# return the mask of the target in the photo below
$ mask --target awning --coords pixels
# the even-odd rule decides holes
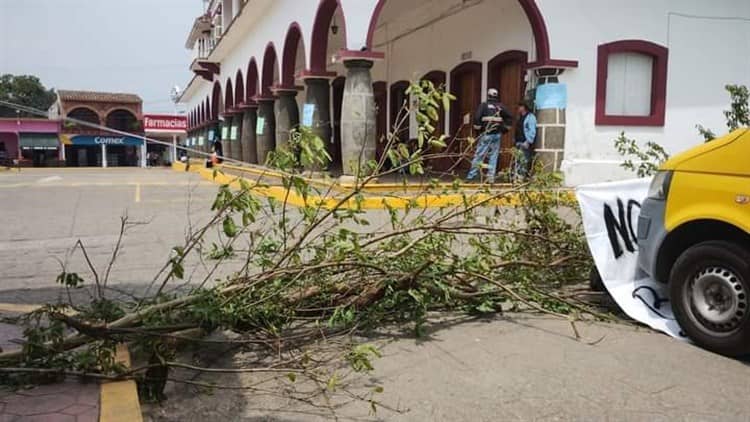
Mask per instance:
[[[143,139],[130,136],[116,136],[82,135],[63,135],[63,143],[67,145],[92,146],[103,145],[114,145],[137,146],[143,145]]]
[[[59,140],[57,135],[53,134],[32,134],[22,133],[19,137],[19,147],[23,150],[57,150],[59,147]]]

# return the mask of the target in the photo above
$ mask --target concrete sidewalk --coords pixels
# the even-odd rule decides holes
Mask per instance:
[[[0,386],[0,422],[50,421],[59,422],[95,422],[99,420],[100,404],[100,387],[98,383],[82,383],[72,380],[66,380],[65,382],[37,387],[32,389],[12,391],[6,387]],[[0,326],[0,347],[5,351],[10,351],[21,347],[17,341],[23,338],[23,327],[9,323],[3,322]],[[13,317],[25,312],[31,311],[36,307],[29,305],[22,305],[0,304],[0,317]]]

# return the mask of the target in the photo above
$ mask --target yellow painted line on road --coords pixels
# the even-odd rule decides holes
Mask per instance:
[[[0,303],[0,313],[19,313],[24,314],[33,312],[41,308],[43,305],[29,304],[20,304],[4,303]]]
[[[136,382],[133,380],[109,382],[103,383],[100,388],[100,409],[99,422],[143,422],[138,395]],[[123,364],[129,369],[131,365],[130,356],[126,344],[121,344],[117,346],[116,361]]]
[[[372,210],[376,209],[439,208],[474,204],[485,202],[487,206],[517,206],[522,203],[520,194],[515,193],[492,199],[496,195],[501,192],[495,193],[464,192],[452,193],[426,193],[413,196],[401,196],[397,195],[381,196],[366,196],[360,199],[352,198],[342,205],[342,209],[353,209]],[[187,170],[198,173],[205,179],[223,185],[228,185],[234,188],[240,188],[240,180],[244,180],[253,187],[252,191],[261,196],[272,198],[280,202],[285,202],[295,207],[318,206],[328,209],[334,209],[339,203],[342,198],[314,196],[303,197],[292,190],[288,190],[281,186],[259,186],[253,182],[237,176],[228,175],[216,170],[193,165]],[[575,198],[573,192],[569,190],[559,190],[548,193],[555,196],[562,202],[572,202]],[[184,163],[174,163],[173,168],[177,171],[186,171]]]
[[[135,189],[135,203],[140,203],[141,201],[141,184],[137,183]]]

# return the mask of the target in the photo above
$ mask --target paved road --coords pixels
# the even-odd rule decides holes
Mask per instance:
[[[25,169],[20,172],[12,171],[0,172],[0,303],[33,303],[58,295],[55,279],[61,271],[61,262],[66,262],[70,271],[78,272],[91,283],[93,277],[79,251],[65,259],[77,241],[81,240],[99,273],[103,274],[111,256],[119,233],[120,217],[126,214],[131,222],[149,222],[127,231],[121,254],[112,270],[111,283],[127,287],[141,285],[151,280],[168,258],[171,248],[183,243],[190,223],[196,225],[207,220],[217,187],[193,174],[176,172],[166,169]],[[205,273],[199,263],[193,262],[186,272],[197,277]]]
[[[750,408],[747,393],[750,368],[746,362],[726,359],[644,329],[598,325],[579,328],[587,340],[605,339],[594,347],[572,340],[569,324],[559,321],[519,316],[487,322],[473,322],[442,328],[426,341],[403,338],[387,346],[373,376],[360,379],[364,392],[375,382],[386,387],[380,400],[403,411],[397,414],[383,409],[375,416],[368,415],[367,405],[351,404],[338,411],[344,419],[414,421],[597,420],[749,420]],[[53,299],[61,293],[55,282],[63,259],[79,238],[84,242],[95,266],[103,273],[116,241],[120,217],[126,211],[132,221],[150,221],[148,225],[134,227],[126,236],[123,252],[112,271],[112,282],[123,288],[137,289],[149,281],[167,258],[170,248],[183,242],[189,223],[205,222],[217,187],[190,174],[158,169],[43,169],[0,173],[0,303],[36,303]],[[217,420],[324,420],[330,417],[325,411],[318,417],[293,403],[232,391],[198,395],[193,388],[171,385],[171,399],[162,407],[151,407],[147,413],[152,420],[192,421]],[[68,260],[70,268],[91,279],[79,251]],[[224,383],[252,383],[253,377],[233,378],[225,375],[215,380]],[[187,272],[197,278],[206,273],[201,263],[192,261]],[[228,355],[213,365],[232,366],[234,357]]]
[[[368,403],[352,402],[346,395],[334,397],[331,403],[342,421],[452,422],[458,421],[747,421],[750,417],[750,403],[747,391],[750,368],[747,363],[718,356],[646,329],[637,329],[622,325],[578,325],[583,341],[574,341],[570,325],[566,321],[523,315],[510,315],[506,318],[444,325],[425,339],[401,338],[386,346],[383,357],[375,362],[375,371],[352,382],[351,390],[365,397],[377,385],[384,386],[384,393],[376,395],[377,400],[399,412],[381,408],[372,416]],[[293,422],[332,420],[332,414],[323,401],[315,408],[294,401],[234,390],[223,390],[208,394],[191,386],[169,385],[169,399],[162,406],[146,406],[147,421],[201,422],[207,420]],[[257,375],[204,375],[188,379],[222,385],[258,385]],[[213,362],[215,366],[230,367],[254,355],[243,356],[232,355]],[[314,391],[314,386],[301,384],[300,389]]]

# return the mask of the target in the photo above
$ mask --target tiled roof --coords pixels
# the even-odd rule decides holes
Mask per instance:
[[[138,95],[122,93],[111,93],[87,91],[80,91],[58,90],[58,95],[62,101],[98,102],[127,103],[142,103],[142,99]]]

